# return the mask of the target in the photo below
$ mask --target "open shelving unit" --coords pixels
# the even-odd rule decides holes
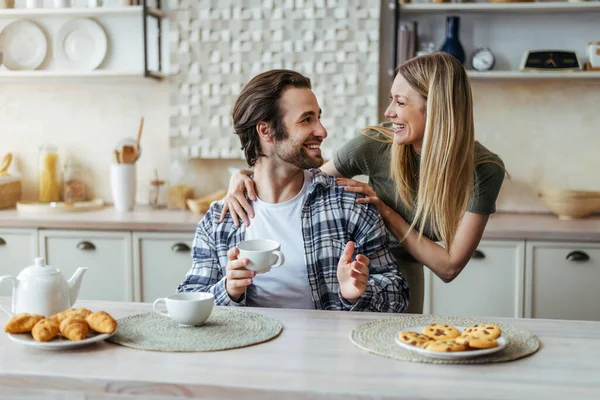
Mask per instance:
[[[9,70],[4,67],[0,68],[0,82],[26,82],[34,79],[37,83],[41,80],[82,81],[102,81],[106,80],[133,81],[142,81],[148,78],[158,81],[162,80],[168,75],[163,69],[163,45],[165,41],[162,23],[167,16],[166,12],[162,9],[160,0],[155,1],[156,7],[149,7],[146,0],[139,6],[106,7],[40,8],[0,9],[0,30],[11,22],[21,19],[31,20],[41,26],[46,34],[49,46],[47,58],[38,70]],[[90,71],[63,70],[54,65],[51,52],[53,36],[59,26],[72,18],[92,18],[102,25],[109,40],[109,50],[100,68]]]
[[[446,15],[457,15],[461,17],[461,28],[460,39],[467,54],[465,65],[472,80],[577,80],[600,81],[600,71],[546,71],[536,72],[519,70],[523,56],[527,50],[576,50],[582,64],[586,61],[586,47],[588,42],[600,39],[597,29],[597,22],[600,17],[600,1],[580,2],[558,1],[554,2],[502,3],[480,2],[458,3],[426,3],[392,4],[394,15],[394,32],[398,31],[399,23],[411,20],[417,21],[421,30],[429,34],[428,41],[433,41],[438,49],[442,44],[438,42],[444,37]],[[470,56],[475,49],[482,46],[489,46],[496,57],[496,67],[488,72],[471,71]],[[393,41],[394,60],[397,59],[397,33]]]
[[[413,13],[417,12],[424,13],[467,12],[540,12],[544,11],[559,12],[585,12],[593,10],[600,11],[600,2],[584,2],[574,3],[565,1],[561,2],[540,2],[518,3],[436,3],[438,4],[426,3],[405,4],[400,5],[402,13]]]

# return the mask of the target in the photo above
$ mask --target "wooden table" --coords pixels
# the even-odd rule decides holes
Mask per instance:
[[[370,320],[389,317],[389,314],[311,311],[279,309],[257,309],[282,322],[285,328],[279,337],[269,342],[245,348],[218,352],[170,353],[137,350],[105,342],[84,348],[66,351],[45,351],[13,343],[6,335],[0,335],[0,399],[129,399],[132,394],[148,400],[196,397],[222,399],[331,399],[386,398],[453,399],[600,399],[600,322],[517,319],[495,319],[528,329],[539,337],[542,344],[540,350],[532,356],[514,362],[480,365],[440,365],[404,362],[371,354],[356,348],[348,338],[353,328]],[[76,304],[94,310],[104,309],[118,318],[152,310],[150,303],[82,302]],[[0,322],[3,326],[8,317],[0,312]],[[0,298],[0,304],[8,304],[10,299]]]

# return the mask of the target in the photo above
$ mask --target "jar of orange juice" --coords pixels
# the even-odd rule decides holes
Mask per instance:
[[[40,147],[39,160],[39,202],[55,202],[60,201],[60,177],[58,153],[57,148],[52,145],[45,145]]]

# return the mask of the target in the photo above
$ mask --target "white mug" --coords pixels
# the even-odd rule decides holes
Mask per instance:
[[[136,163],[132,164],[112,164],[110,172],[111,174],[111,189],[114,206],[117,212],[122,212],[133,210],[135,204],[137,183],[136,178]]]
[[[181,326],[185,327],[198,326],[203,324],[210,316],[214,307],[214,295],[206,292],[188,292],[173,294],[163,298],[159,298],[154,301],[153,306],[154,312],[160,315],[165,316],[170,318]],[[157,305],[162,302],[165,302],[167,312],[157,310]]]
[[[256,271],[257,274],[269,272],[273,268],[279,267],[284,264],[285,260],[283,253],[280,251],[280,245],[277,241],[269,240],[256,239],[240,242],[236,247],[238,248],[239,252],[238,258],[245,258],[249,260],[249,264],[245,267],[246,269]]]

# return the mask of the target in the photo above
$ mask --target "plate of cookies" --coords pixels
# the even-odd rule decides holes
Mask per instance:
[[[429,357],[443,359],[461,359],[472,358],[497,352],[505,348],[508,342],[497,325],[491,324],[477,324],[467,327],[433,323],[426,326],[417,326],[397,333],[396,343],[404,348]]]
[[[109,338],[115,333],[117,326],[116,320],[109,314],[103,311],[93,312],[85,308],[72,308],[48,317],[41,315],[20,313],[12,316],[4,326],[4,330],[8,335],[9,339],[17,343],[49,350],[63,350],[83,347]]]

